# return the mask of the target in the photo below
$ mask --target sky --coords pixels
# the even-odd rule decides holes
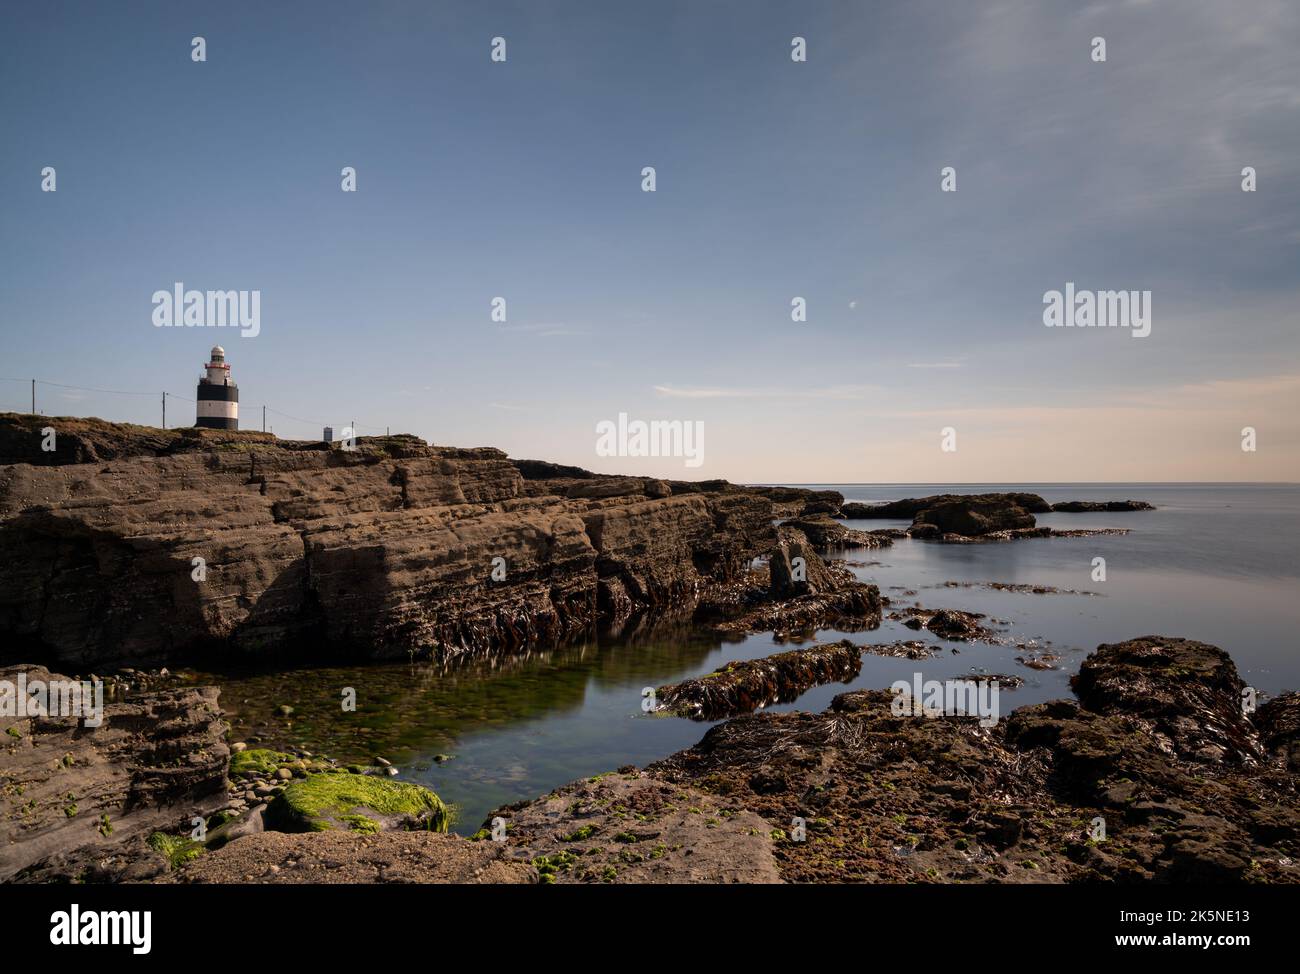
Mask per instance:
[[[0,16],[0,409],[29,410],[31,377],[37,377],[39,412],[158,424],[163,390],[169,391],[168,425],[192,424],[195,384],[212,344],[223,344],[240,390],[242,427],[260,429],[262,405],[277,436],[319,439],[322,425],[411,432],[439,445],[478,446],[615,473],[787,483],[1034,483],[1080,481],[1300,481],[1300,5],[1291,0],[1133,0],[1006,2],[570,2],[168,3],[3,4]],[[1151,330],[1044,327],[1044,295],[1069,283],[1079,289],[1151,291]],[[174,287],[260,291],[260,331],[154,326],[153,294]],[[597,425],[620,417],[703,424],[701,458],[599,455]],[[355,167],[357,192],[341,191],[344,166]],[[806,38],[807,60],[792,61],[792,37]],[[192,37],[205,38],[207,61],[192,61]],[[506,298],[506,322],[491,320],[493,298]],[[941,191],[943,167],[955,169],[956,192]],[[1242,168],[1256,170],[1256,191],[1242,192]],[[491,60],[493,37],[505,38],[506,61]],[[55,168],[56,191],[42,192],[43,168]],[[807,321],[791,320],[794,298],[806,301]],[[642,191],[645,166],[655,167],[655,192]],[[1255,429],[1255,450],[1242,450],[1242,428]]]

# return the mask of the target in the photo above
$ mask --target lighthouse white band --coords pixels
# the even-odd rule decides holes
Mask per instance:
[[[237,420],[238,416],[238,402],[201,400],[197,402],[196,416],[200,419],[209,418],[215,418]]]

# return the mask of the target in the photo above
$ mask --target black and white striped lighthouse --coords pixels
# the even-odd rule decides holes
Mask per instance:
[[[211,359],[206,366],[206,375],[200,378],[197,388],[196,426],[201,427],[232,430],[238,430],[238,386],[230,379],[230,367],[225,361],[224,349],[220,346],[214,346],[211,351]]]

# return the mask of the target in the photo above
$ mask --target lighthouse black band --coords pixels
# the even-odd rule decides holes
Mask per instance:
[[[230,430],[238,430],[238,420],[235,418],[213,417],[197,417],[195,424],[196,427]]]
[[[200,383],[197,388],[197,399],[201,401],[215,401],[238,402],[238,385],[220,385]]]

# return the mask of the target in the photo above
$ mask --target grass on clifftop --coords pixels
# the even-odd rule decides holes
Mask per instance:
[[[318,774],[292,782],[267,808],[268,825],[287,831],[321,831],[340,829],[363,832],[378,832],[386,826],[379,818],[413,829],[447,832],[452,818],[450,810],[434,792],[414,784],[391,781],[368,775]]]

